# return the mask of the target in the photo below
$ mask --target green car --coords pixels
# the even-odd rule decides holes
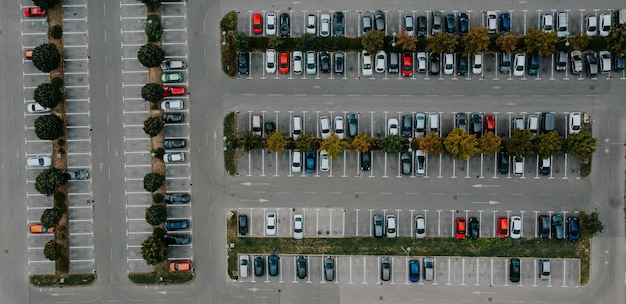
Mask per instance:
[[[182,82],[183,80],[183,74],[180,72],[164,72],[161,77],[162,82],[165,83],[169,83]]]

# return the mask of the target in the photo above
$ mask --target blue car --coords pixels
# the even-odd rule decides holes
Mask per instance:
[[[189,229],[189,220],[169,220],[165,222],[165,229],[169,231],[181,230],[185,229]]]
[[[409,263],[409,280],[412,282],[418,282],[420,277],[419,270],[419,261],[417,260],[410,260]]]
[[[277,276],[279,272],[279,257],[274,253],[273,253],[268,256],[268,272],[270,276]]]
[[[567,237],[569,241],[575,241],[579,240],[580,236],[580,232],[579,219],[576,217],[568,217],[567,220],[568,235]]]
[[[504,35],[511,31],[511,20],[510,13],[501,13],[500,18],[500,30],[502,34],[503,35]]]
[[[469,18],[467,14],[465,13],[460,13],[458,17],[458,24],[459,30],[458,28],[459,34],[460,35],[462,35],[468,33],[469,29]]]
[[[308,173],[314,173],[315,171],[316,166],[315,165],[316,153],[312,151],[306,151],[305,154],[305,172]]]

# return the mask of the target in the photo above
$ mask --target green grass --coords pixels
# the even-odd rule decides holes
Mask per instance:
[[[155,272],[148,273],[130,273],[128,277],[130,281],[136,284],[145,285],[153,285],[159,283],[167,285],[168,284],[181,284],[189,282],[193,280],[196,274],[192,273],[172,273],[166,272],[161,274],[161,276]],[[160,277],[164,280],[160,282]]]
[[[237,165],[236,160],[236,149],[234,143],[237,137],[237,117],[235,112],[229,112],[224,119],[224,136],[227,137],[227,144],[228,150],[224,151],[224,158],[225,168],[227,172],[231,175],[235,175],[237,172],[236,167]]]
[[[56,275],[45,274],[47,275],[31,275],[29,279],[32,285],[43,287],[76,286],[82,286],[91,285],[95,280],[97,276],[94,274],[71,274],[65,277],[62,285],[60,282],[60,277]]]

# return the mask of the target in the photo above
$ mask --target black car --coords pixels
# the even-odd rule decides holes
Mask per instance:
[[[369,171],[371,167],[371,151],[367,151],[369,152],[365,152],[361,153],[361,170],[365,171]]]
[[[510,271],[509,277],[511,282],[519,282],[520,280],[520,272],[521,264],[520,259],[514,258],[510,260],[510,266],[509,273]]]
[[[301,279],[302,279],[306,278],[307,274],[307,258],[303,256],[299,256],[296,260],[296,269],[297,277]]]
[[[539,55],[536,53],[534,53],[529,56],[528,69],[528,75],[534,76],[537,75],[540,67],[539,65],[540,59]]]
[[[63,176],[66,181],[73,180],[85,180],[89,178],[89,174],[88,170],[84,169],[79,169],[81,170],[69,171],[63,172]]]
[[[285,37],[289,37],[290,35],[290,18],[289,14],[285,13],[282,13],[280,16],[280,36],[284,38]]]
[[[412,115],[404,115],[402,118],[402,136],[406,138],[407,138],[411,137],[412,133],[412,123],[413,125]]]
[[[539,236],[544,239],[548,239],[550,235],[550,217],[547,215],[539,215],[538,220],[538,228]]]
[[[248,234],[248,230],[249,224],[247,215],[243,214],[241,214],[240,216],[239,214],[238,220],[239,234],[242,235],[246,235]]]
[[[468,33],[469,29],[469,22],[468,15],[465,13],[460,13],[458,18],[459,34],[462,35]]]
[[[468,58],[465,56],[460,55],[459,58],[459,60],[457,62],[457,74],[460,76],[466,76],[468,72]]]
[[[377,10],[374,14],[374,28],[377,30],[381,31],[385,31],[385,17],[384,13],[380,10]]]
[[[344,63],[345,55],[341,53],[335,53],[334,56],[334,73],[337,74],[343,74],[344,70]]]
[[[239,54],[238,67],[238,71],[240,75],[248,75],[249,73],[249,56],[247,52],[240,52]]]
[[[427,18],[424,16],[418,16],[417,19],[417,33],[418,37],[425,37],[427,33]]]
[[[181,113],[164,113],[162,117],[163,121],[165,124],[172,123],[183,123],[184,121],[184,115]]]
[[[430,56],[430,68],[429,75],[437,75],[439,74],[440,66],[440,61],[439,54],[433,53],[431,53]]]
[[[358,131],[358,118],[356,114],[352,113],[350,115],[349,113],[347,117],[348,123],[348,132],[349,136],[353,137],[357,135]]]
[[[334,16],[334,36],[337,37],[344,37],[344,14],[341,12],[336,12]]]
[[[168,149],[181,149],[186,147],[187,143],[186,139],[165,139],[163,143],[163,148]]]
[[[324,270],[325,280],[328,281],[333,281],[335,276],[334,265],[334,259],[329,256],[324,259]]]
[[[567,231],[567,239],[570,241],[576,241],[580,239],[580,230],[579,221],[578,217],[572,216],[574,217],[568,217],[566,221]]]
[[[321,72],[325,73],[329,73],[331,69],[330,56],[327,51],[323,51],[321,52],[320,53],[320,68]]]
[[[171,204],[181,204],[188,203],[190,200],[190,194],[188,193],[166,193],[163,199],[166,203]]]
[[[498,173],[501,174],[507,174],[509,169],[509,156],[504,152],[500,152],[498,156]]]
[[[479,220],[475,217],[470,217],[469,220],[469,231],[470,237],[472,240],[476,240],[479,238],[480,232],[480,225]]]
[[[472,133],[477,135],[479,138],[482,132],[482,119],[480,115],[481,114],[473,113],[471,115],[471,131]]]
[[[456,29],[455,28],[455,18],[454,14],[447,14],[446,17],[446,32],[451,34],[455,34]]]
[[[180,235],[173,234],[169,235],[165,235],[164,238],[164,242],[169,245],[185,245],[190,244],[191,240],[189,235]]]
[[[265,264],[263,256],[257,256],[254,260],[254,272],[255,276],[260,277],[258,276],[263,276],[264,272],[264,264]]]
[[[274,122],[265,122],[264,126],[265,128],[265,132],[268,134],[272,133],[276,131],[276,127]]]
[[[597,77],[598,71],[598,64],[596,56],[593,52],[588,52],[585,56],[585,63],[586,67],[587,77]]]
[[[406,175],[410,175],[411,173],[411,166],[412,168],[411,159],[411,153],[409,152],[403,152],[401,155],[402,174]]]
[[[274,253],[273,253],[269,255],[267,260],[268,262],[268,272],[270,276],[277,276],[279,272],[279,257]]]
[[[465,113],[457,113],[456,116],[456,127],[465,130],[467,133],[467,114]]]

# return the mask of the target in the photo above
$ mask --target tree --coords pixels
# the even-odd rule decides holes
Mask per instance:
[[[52,8],[59,3],[59,0],[33,0],[34,5],[35,5],[45,10],[48,10]]]
[[[62,99],[62,94],[58,86],[51,83],[42,83],[35,89],[34,94],[34,100],[42,106],[48,108],[55,108]]]
[[[452,155],[455,160],[463,161],[468,159],[472,156],[479,151],[478,146],[478,141],[475,135],[469,134],[462,129],[458,128],[454,128],[448,135],[443,142],[446,150]]]
[[[520,36],[519,35],[515,35],[513,31],[512,31],[504,35],[499,36],[496,40],[496,45],[503,51],[508,53],[512,53],[517,49],[517,45],[520,38]]]
[[[591,41],[591,37],[590,37],[583,33],[581,33],[576,35],[569,37],[567,41],[568,41],[573,49],[581,51],[586,51],[588,48],[588,46]]]
[[[598,232],[602,232],[604,228],[604,224],[599,220],[599,213],[595,210],[590,214],[583,211],[579,212],[579,217],[583,232],[591,237],[595,236]]]
[[[626,26],[622,25],[621,27],[616,27],[614,24],[607,39],[607,45],[609,50],[613,55],[618,56],[622,56],[626,55]]]
[[[161,20],[158,15],[148,15],[144,30],[149,42],[153,42],[160,41],[163,31],[163,27],[161,23]]]
[[[34,130],[36,135],[39,139],[46,140],[53,140],[58,138],[64,135],[65,130],[63,121],[57,116],[53,114],[39,116],[34,123]]]
[[[151,235],[142,243],[141,252],[144,259],[148,265],[154,265],[164,261],[167,259],[167,255],[168,247],[163,238]]]
[[[153,10],[160,8],[161,2],[161,0],[139,0],[143,3],[149,8]]]
[[[240,31],[236,31],[233,36],[233,44],[236,50],[241,51],[246,50],[249,48],[250,44],[250,39],[245,33]]]
[[[297,49],[304,50],[311,50],[315,49],[315,43],[317,38],[315,36],[308,33],[305,33],[300,36],[295,38],[295,42]]]
[[[60,186],[66,183],[66,180],[64,179],[62,171],[53,167],[44,169],[36,178],[35,185],[36,190],[42,194],[49,196],[55,194]]]
[[[346,150],[350,146],[347,142],[340,139],[338,135],[333,132],[327,139],[322,141],[320,145],[320,150],[326,150],[329,156],[334,160],[337,158],[338,154]]]
[[[390,134],[381,139],[380,140],[378,144],[383,151],[389,153],[398,153],[402,151],[404,147],[404,139],[399,135],[392,135]]]
[[[442,34],[437,34],[433,37],[429,38],[427,42],[427,46],[428,50],[434,53],[454,53],[459,43],[457,36],[447,33],[440,33]]]
[[[505,142],[505,149],[509,155],[520,158],[529,155],[533,152],[531,139],[533,135],[529,130],[525,130],[515,129],[512,134],[511,138],[507,139]]]
[[[163,98],[163,90],[161,85],[154,83],[148,83],[142,87],[141,94],[142,98],[147,101],[155,103],[156,102],[160,102]]]
[[[164,50],[155,44],[149,43],[144,45],[139,49],[137,57],[142,65],[148,68],[154,67],[158,67],[162,63],[165,58]]]
[[[417,47],[418,39],[418,38],[413,36],[409,36],[408,32],[404,31],[402,31],[398,36],[397,34],[395,41],[397,46],[401,48],[403,52],[415,52]]]
[[[558,38],[555,32],[545,32],[541,29],[531,27],[528,31],[524,38],[525,51],[529,53],[536,53],[543,57],[548,56],[556,52],[556,45]]]
[[[302,151],[314,151],[319,150],[320,144],[319,145],[319,140],[311,133],[304,133],[299,136],[295,141],[296,147]]]
[[[538,134],[535,139],[534,142],[535,153],[540,157],[545,158],[549,157],[561,151],[564,141],[564,139],[555,131],[550,131],[552,132]]]
[[[592,153],[596,151],[597,138],[593,138],[591,133],[589,129],[583,129],[579,132],[570,134],[567,139],[567,143],[568,151],[580,158],[585,158],[590,157]]]
[[[239,137],[238,142],[238,146],[242,149],[247,152],[252,150],[255,149],[259,149],[263,147],[263,145],[262,138],[258,136],[255,136],[252,131],[246,131],[243,136]]]
[[[164,127],[164,123],[162,117],[150,117],[144,121],[144,126],[143,131],[151,137],[155,137],[156,136],[162,131]]]
[[[283,45],[285,40],[284,39],[279,37],[280,36],[270,36],[268,40],[268,48],[271,49],[280,50]]]
[[[362,132],[359,132],[353,139],[351,143],[351,148],[356,151],[362,153],[367,152],[369,151],[374,140],[372,137]]]
[[[162,175],[158,173],[149,173],[144,176],[144,179],[143,184],[145,190],[149,192],[153,192],[157,190],[162,186],[165,181],[165,177]]]
[[[429,154],[443,154],[444,150],[443,142],[440,136],[435,132],[431,132],[426,136],[417,137],[416,140],[419,149],[424,151],[424,153]]]
[[[284,151],[287,144],[287,139],[285,135],[284,136],[284,131],[285,130],[281,129],[276,132],[272,133],[267,139],[267,149],[270,151],[280,153]]]
[[[36,47],[33,51],[32,57],[31,59],[36,68],[45,73],[49,73],[53,70],[57,69],[61,61],[61,56],[55,45],[48,43]]]
[[[384,44],[383,35],[384,37],[384,32],[376,30],[370,30],[363,36],[361,40],[363,48],[366,51],[370,54],[375,54],[382,50]]]
[[[40,219],[43,225],[49,228],[52,227],[57,227],[63,215],[63,211],[57,208],[51,208],[43,211],[42,215]]]
[[[64,247],[59,243],[58,243],[54,240],[49,240],[45,245],[43,250],[44,256],[45,257],[50,260],[54,261],[62,257],[63,257],[63,253]]]
[[[146,209],[145,215],[145,219],[149,224],[154,226],[159,225],[164,222],[167,218],[167,208],[161,205],[153,205]]]
[[[501,147],[502,139],[498,136],[496,136],[493,132],[489,131],[488,130],[479,140],[479,149],[481,153],[488,154],[494,154],[499,152]]]
[[[472,27],[467,34],[462,37],[462,41],[464,46],[464,50],[463,55],[467,56],[488,51],[490,40],[489,36],[488,31],[485,27]]]

